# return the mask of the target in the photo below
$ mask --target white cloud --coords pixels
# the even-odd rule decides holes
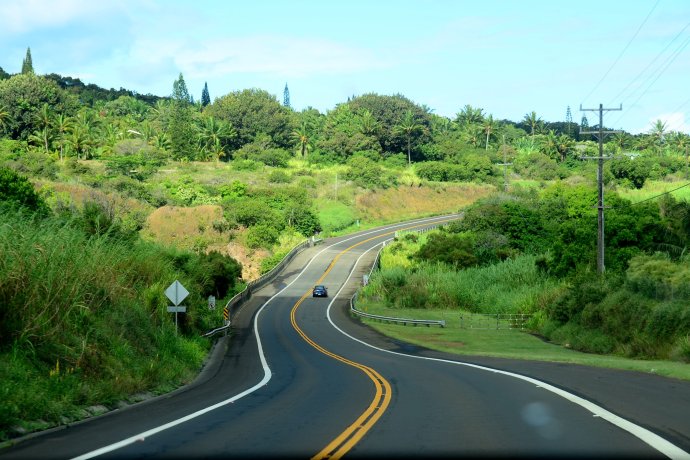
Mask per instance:
[[[46,27],[58,27],[73,21],[105,14],[114,7],[118,7],[118,3],[90,0],[22,0],[11,2],[0,2],[0,15],[3,25],[1,34],[23,33]]]
[[[348,46],[326,40],[277,36],[256,36],[252,37],[217,39],[209,39],[203,42],[177,39],[140,39],[132,45],[128,58],[131,65],[154,67],[173,60],[185,77],[209,77],[220,76],[236,73],[255,73],[272,74],[288,77],[312,76],[318,74],[352,73],[390,67],[391,63],[385,58],[378,56],[371,50]]]
[[[687,133],[690,131],[690,123],[686,121],[684,112],[676,112],[672,113],[660,114],[650,118],[646,126],[639,130],[638,133],[648,133],[657,121],[660,120],[665,123],[668,132],[677,131]]]

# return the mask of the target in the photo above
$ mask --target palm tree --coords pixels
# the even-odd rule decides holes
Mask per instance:
[[[217,120],[213,117],[205,117],[200,125],[197,129],[197,134],[200,147],[202,151],[212,153],[218,163],[221,157],[225,155],[225,152],[219,152],[224,149],[223,145],[225,140],[236,136],[236,132],[232,126],[221,121]]]
[[[457,113],[456,118],[456,122],[464,127],[467,127],[473,124],[481,123],[484,120],[483,109],[479,108],[475,108],[468,104],[466,104],[461,111]]]
[[[556,134],[554,130],[550,130],[547,134],[539,137],[540,142],[539,142],[542,152],[548,156],[553,157],[558,155],[558,139]]]
[[[624,132],[616,132],[612,137],[610,142],[616,146],[621,151],[630,146],[631,140],[630,135]]]
[[[464,131],[462,135],[466,143],[476,148],[479,148],[483,139],[483,130],[481,126],[477,125],[469,125]]]
[[[35,139],[36,141],[40,140],[40,143],[44,149],[45,153],[48,153],[49,149],[50,136],[50,128],[52,124],[53,115],[49,105],[45,102],[40,110],[35,113],[34,117],[39,128],[32,137],[39,136],[40,139]]]
[[[171,143],[167,133],[163,132],[153,136],[151,139],[150,144],[155,147],[159,149],[169,151],[171,147]]]
[[[291,136],[295,141],[299,152],[302,158],[306,158],[305,157],[307,153],[311,148],[310,141],[310,136],[307,129],[306,123],[302,122],[301,126],[293,131],[291,134]]]
[[[661,152],[661,148],[665,142],[665,140],[667,129],[667,124],[661,120],[657,120],[649,131],[649,134],[655,139],[654,142],[657,147],[657,153],[660,154]]]
[[[219,139],[215,139],[213,145],[209,147],[205,148],[209,153],[215,157],[217,163],[219,163],[221,158],[222,157],[226,155],[226,152]]]
[[[64,159],[64,146],[67,135],[72,126],[72,119],[68,117],[61,113],[54,118],[53,125],[57,132],[58,139],[60,151],[59,153],[59,157],[61,161]]]
[[[369,110],[364,110],[360,116],[360,128],[363,135],[370,136],[374,136],[379,132],[380,124]]]
[[[565,134],[558,135],[556,148],[560,157],[560,161],[563,162],[567,159],[567,155],[572,151],[575,145],[575,141],[569,136]]]
[[[492,115],[489,115],[488,117],[484,119],[483,126],[483,130],[486,135],[485,148],[485,150],[488,150],[488,147],[489,139],[496,127],[496,124],[494,120]]]
[[[411,142],[412,136],[416,133],[423,131],[424,127],[416,122],[414,116],[413,111],[408,109],[405,113],[402,119],[398,124],[394,126],[394,132],[403,134],[406,138],[407,142],[407,147],[408,165],[411,165]]]
[[[93,143],[91,136],[90,125],[82,120],[83,121],[78,121],[72,125],[67,141],[68,143],[77,155],[77,159],[87,159],[89,155],[89,150]]]
[[[8,120],[10,119],[10,115],[5,106],[4,105],[0,105],[0,129],[4,129],[9,125]]]
[[[523,122],[528,125],[531,129],[531,136],[534,137],[536,131],[538,131],[541,126],[543,122],[541,118],[537,116],[536,112],[532,110],[532,112],[525,115]]]
[[[675,132],[670,135],[670,143],[676,152],[684,155],[686,164],[685,166],[686,172],[686,177],[688,174],[688,167],[690,166],[688,163],[688,151],[690,147],[690,136],[680,132]]]

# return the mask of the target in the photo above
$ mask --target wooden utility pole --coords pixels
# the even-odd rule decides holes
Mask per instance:
[[[595,109],[584,109],[580,104],[580,111],[599,111],[599,125],[597,131],[580,131],[580,135],[587,134],[592,134],[597,136],[599,144],[599,153],[598,157],[581,157],[585,159],[594,159],[598,160],[598,171],[597,175],[598,193],[598,227],[597,250],[597,271],[600,276],[605,272],[605,264],[604,255],[605,251],[604,230],[604,208],[603,171],[603,161],[611,157],[604,157],[603,150],[603,142],[606,135],[619,132],[621,131],[603,131],[603,113],[606,111],[618,111],[622,110],[622,104],[617,108],[603,108],[603,104],[599,104],[599,107]]]

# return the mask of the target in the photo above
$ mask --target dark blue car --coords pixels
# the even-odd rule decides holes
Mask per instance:
[[[322,285],[316,285],[313,289],[313,297],[328,297],[328,293],[326,287]]]

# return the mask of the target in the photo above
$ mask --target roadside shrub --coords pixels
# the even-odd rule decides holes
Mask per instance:
[[[203,296],[213,295],[219,299],[224,298],[235,287],[237,280],[241,278],[242,268],[241,264],[231,257],[220,253],[216,251],[212,251],[207,254],[199,255],[206,267],[206,271],[209,275],[209,282],[204,284],[204,289]]]
[[[264,224],[260,224],[249,228],[246,239],[248,247],[255,249],[260,247],[269,248],[278,242],[279,235],[279,231],[271,225]]]
[[[0,167],[0,204],[16,207],[23,207],[35,212],[42,214],[47,214],[49,210],[47,205],[43,199],[37,194],[32,183],[25,177],[6,167]]]
[[[479,261],[474,252],[476,238],[472,233],[468,232],[454,234],[442,233],[437,233],[429,235],[426,243],[420,247],[419,251],[413,255],[418,260],[442,262],[455,267],[468,267],[476,265]]]
[[[250,160],[232,160],[232,166],[235,170],[242,171],[255,171],[260,170],[263,166],[262,164],[256,161]]]
[[[57,174],[59,169],[54,158],[42,152],[32,151],[27,151],[13,159],[4,162],[4,165],[13,169],[20,173],[35,177],[42,177],[53,180],[57,178]]]
[[[358,186],[371,189],[376,188],[385,188],[391,185],[387,179],[381,166],[377,163],[366,157],[358,156],[348,160],[349,169],[345,172],[345,179],[353,181]]]
[[[284,171],[280,170],[275,170],[270,173],[268,179],[269,183],[287,183],[291,182],[291,178],[289,174]]]

